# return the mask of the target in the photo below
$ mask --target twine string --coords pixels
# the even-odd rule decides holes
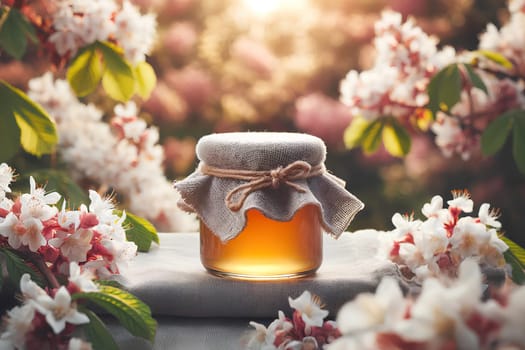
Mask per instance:
[[[308,162],[298,160],[291,163],[284,167],[280,166],[274,169],[266,171],[227,169],[220,168],[201,163],[200,168],[201,173],[221,178],[241,180],[247,182],[236,187],[229,191],[225,197],[225,203],[228,208],[233,211],[239,211],[248,196],[252,193],[259,190],[270,187],[276,189],[282,185],[286,185],[301,193],[305,192],[308,190],[292,181],[304,179],[323,174],[325,170],[323,163],[312,167]]]

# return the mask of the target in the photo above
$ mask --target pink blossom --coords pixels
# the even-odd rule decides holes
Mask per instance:
[[[42,222],[35,218],[30,217],[23,220],[22,223],[24,232],[19,237],[21,244],[28,246],[31,251],[35,252],[41,247],[48,243],[43,235],[43,230],[44,226]]]
[[[262,43],[248,37],[240,37],[232,44],[231,53],[232,58],[238,61],[246,67],[262,77],[269,77],[278,63],[277,59],[273,53]]]
[[[19,219],[13,212],[9,212],[5,218],[0,224],[0,234],[3,236],[8,238],[8,242],[10,246],[16,249],[22,245],[21,239],[21,235],[25,234],[26,229],[22,222],[21,223]]]
[[[157,0],[161,3],[160,10],[157,12],[161,15],[167,16],[168,18],[172,18],[178,16],[180,16],[187,13],[197,2],[196,0]]]
[[[50,240],[48,244],[60,249],[61,254],[70,261],[75,262],[85,262],[87,259],[87,254],[92,247],[91,241],[93,237],[93,230],[80,229],[72,234],[70,234],[63,232],[57,232],[56,237]]]
[[[184,56],[190,53],[194,48],[197,41],[197,33],[195,27],[191,23],[187,22],[180,22],[176,23],[173,23],[168,29],[166,33],[164,33],[162,41],[163,42],[163,46],[171,55],[178,56]]]
[[[184,99],[179,94],[169,87],[166,83],[161,81],[156,85],[149,98],[142,106],[143,110],[150,112],[155,116],[157,123],[176,122],[183,122],[188,116],[188,106]]]
[[[296,100],[295,107],[294,121],[298,128],[321,138],[330,145],[340,145],[345,128],[350,124],[352,118],[349,110],[343,104],[320,93],[311,93]]]
[[[320,304],[320,299],[309,292],[305,291],[296,299],[289,298],[290,306],[295,309],[291,319],[285,316],[282,311],[278,311],[278,318],[273,321],[267,328],[262,324],[255,322],[250,322],[250,325],[256,329],[246,341],[245,350],[252,350],[302,349],[321,349],[325,345],[331,343],[340,336],[340,332],[335,322],[323,320],[328,315],[328,311],[321,309]]]
[[[404,219],[400,214],[396,213],[392,218],[395,228],[387,233],[382,239],[383,245],[379,251],[404,269],[407,279],[413,278],[417,281],[422,281],[429,277],[441,275],[456,276],[460,262],[473,257],[485,265],[500,269],[504,264],[503,254],[509,247],[500,239],[494,226],[495,220],[488,210],[488,204],[483,204],[480,209],[479,217],[463,216],[461,214],[472,212],[473,208],[473,203],[467,191],[453,191],[454,199],[447,201],[449,208],[443,208],[443,199],[439,196],[434,196],[430,203],[425,203],[422,210],[426,217],[424,221]]]
[[[165,76],[166,84],[174,89],[182,97],[184,101],[192,110],[199,111],[210,102],[215,92],[214,84],[211,77],[203,70],[196,67],[188,66],[181,70],[173,70],[166,72]]]
[[[404,16],[418,16],[423,15],[425,11],[429,5],[429,1],[423,0],[419,1],[403,0],[391,0],[388,4],[392,10],[400,13]]]

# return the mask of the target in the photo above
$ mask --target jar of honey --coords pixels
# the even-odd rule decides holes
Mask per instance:
[[[324,164],[326,148],[322,140],[311,135],[292,133],[248,132],[244,133],[227,133],[207,135],[199,140],[196,150],[200,163],[195,172],[185,179],[174,184],[181,195],[180,208],[196,213],[200,219],[200,251],[202,264],[209,272],[220,276],[249,279],[266,279],[299,277],[312,274],[320,267],[322,260],[322,233],[326,232],[336,237],[344,231],[356,213],[364,207],[360,200],[345,190],[343,182],[326,171]]]

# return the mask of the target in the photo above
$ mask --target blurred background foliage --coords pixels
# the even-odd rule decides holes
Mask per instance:
[[[367,205],[350,226],[350,231],[362,228],[392,229],[390,218],[394,212],[407,213],[417,210],[436,193],[450,200],[450,189],[468,189],[477,207],[484,202],[501,209],[501,221],[508,236],[525,245],[525,221],[523,215],[525,204],[525,178],[516,168],[510,152],[501,152],[492,158],[472,157],[468,162],[457,158],[445,158],[428,134],[413,137],[411,151],[405,159],[393,158],[382,150],[372,155],[365,155],[359,150],[344,150],[343,133],[351,118],[347,109],[338,102],[340,81],[350,69],[366,70],[373,62],[373,26],[383,9],[388,8],[416,18],[418,24],[428,33],[439,37],[441,44],[449,44],[459,49],[477,48],[478,36],[490,21],[499,26],[508,17],[504,0],[351,0],[224,0],[133,0],[142,10],[157,13],[158,24],[157,45],[147,61],[154,67],[158,81],[150,98],[145,101],[136,100],[141,108],[141,114],[149,123],[158,125],[166,155],[166,173],[169,178],[181,178],[192,172],[196,164],[194,146],[199,137],[212,132],[259,130],[308,132],[324,139],[328,147],[327,168],[347,182],[347,188]],[[25,90],[29,79],[50,69],[31,48],[22,61],[15,61],[6,56],[0,56],[0,78]],[[40,162],[50,161],[26,156],[13,163],[18,170],[38,168]],[[109,99],[101,92],[85,98],[110,112],[116,102]]]

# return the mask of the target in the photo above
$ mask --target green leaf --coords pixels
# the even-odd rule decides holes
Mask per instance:
[[[154,69],[149,63],[144,61],[137,64],[134,68],[134,72],[136,83],[136,91],[144,100],[148,99],[155,86],[157,81]]]
[[[504,236],[499,237],[509,246],[509,249],[520,263],[522,269],[525,269],[525,248],[522,247],[515,242],[508,238]]]
[[[353,118],[351,123],[346,129],[344,133],[344,141],[346,148],[351,149],[361,145],[364,136],[364,132],[371,123],[364,118],[359,116]]]
[[[95,44],[93,44],[86,47],[78,53],[72,61],[67,71],[66,78],[77,96],[83,97],[91,93],[96,89],[102,78],[102,66],[100,57]]]
[[[3,102],[7,102],[7,105],[3,105],[0,113],[12,113],[20,130],[20,141],[23,148],[26,152],[37,156],[52,153],[58,140],[58,137],[55,124],[44,109],[33,101],[24,93],[20,90],[12,86],[4,81],[0,81],[0,94]]]
[[[50,191],[55,191],[61,194],[63,198],[67,201],[68,208],[75,209],[79,208],[81,204],[88,204],[90,201],[86,192],[70,177],[66,171],[54,169],[41,169],[28,173],[27,172],[25,177],[33,176],[37,183],[46,183],[46,189]],[[28,185],[29,181],[23,181]]]
[[[513,156],[518,168],[521,173],[525,174],[525,114],[522,113],[514,118],[513,139]]]
[[[430,82],[427,88],[427,90],[429,97],[429,108],[434,115],[440,110],[450,111],[451,108],[460,100],[462,87],[461,76],[457,64],[451,64],[444,68],[435,75]]]
[[[144,303],[131,294],[127,292],[117,288],[109,286],[100,286],[100,291],[96,292],[92,292],[76,293],[71,297],[75,300],[81,299],[92,302],[117,318],[122,325],[133,335],[138,336],[153,341],[155,337],[157,322],[152,318],[150,308]]]
[[[7,109],[6,106],[8,107],[8,103],[5,103],[2,95],[0,94],[0,114],[0,162],[5,162],[9,160],[17,153],[20,148],[20,130],[13,115],[10,110]]]
[[[501,115],[491,122],[483,132],[481,138],[481,145],[482,153],[487,156],[493,155],[501,149],[505,143],[510,131],[513,127],[515,114],[516,115],[523,112],[522,111],[516,110],[511,110]]]
[[[123,225],[126,229],[126,234],[127,240],[135,243],[138,247],[138,251],[143,252],[149,251],[152,242],[159,244],[159,238],[157,232],[155,228],[149,221],[145,219],[132,214],[126,211],[126,218],[124,221]],[[122,211],[118,210],[115,210],[115,214],[119,216],[123,215]]]
[[[106,42],[102,43],[98,41],[96,46],[102,53],[104,59],[105,67],[102,79],[102,84],[104,89],[109,96],[114,99],[123,102],[127,101],[131,98],[135,91],[135,79],[133,70],[128,62],[124,58],[119,48],[112,44]]]
[[[34,28],[28,21],[24,15],[14,8],[11,8],[5,15],[6,17],[0,29],[0,46],[10,55],[19,60],[22,58],[26,51],[27,45],[27,38],[31,39],[34,43],[38,41]]]
[[[384,124],[384,120],[378,119],[369,124],[363,133],[362,146],[365,153],[372,153],[376,151],[379,147],[381,143],[381,137]]]
[[[472,66],[473,65],[467,64],[462,65],[464,66],[466,70],[470,80],[473,86],[483,91],[487,94],[488,94],[488,90],[485,84],[481,78],[474,70]]]
[[[83,307],[79,310],[88,316],[90,322],[81,326],[84,331],[88,341],[90,342],[94,350],[119,350],[119,346],[115,341],[111,333],[102,321],[96,314],[89,310]]]
[[[509,247],[509,249],[503,253],[506,262],[511,265],[512,269],[512,280],[516,283],[521,285],[525,284],[525,249],[505,236],[499,238],[501,238]]]
[[[18,255],[14,252],[6,248],[0,248],[0,254],[4,255],[5,259],[6,268],[8,273],[8,277],[15,286],[19,286],[21,277],[26,273],[30,275],[32,280],[40,286],[43,287],[46,285],[45,280],[43,276],[37,269],[30,266]]]
[[[507,69],[512,69],[513,65],[506,57],[501,54],[497,52],[486,50],[478,50],[474,52],[474,53],[478,54],[494,62]]]
[[[121,289],[123,288],[122,284],[115,280],[94,280],[95,283],[99,285],[108,286],[110,286]]]
[[[411,145],[411,139],[409,134],[406,129],[402,126],[393,118],[392,118],[384,125],[382,133],[383,141],[385,148],[390,154],[397,157],[401,157],[405,156],[409,152]]]

